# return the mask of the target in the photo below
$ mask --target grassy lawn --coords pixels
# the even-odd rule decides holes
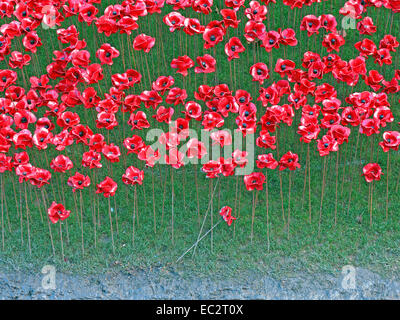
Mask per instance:
[[[210,183],[198,166],[191,165],[174,171],[174,204],[171,195],[171,169],[164,165],[147,168],[136,156],[126,155],[122,143],[125,137],[138,134],[145,138],[146,132],[131,132],[127,122],[128,116],[118,112],[119,126],[110,132],[95,128],[94,119],[97,112],[78,106],[73,111],[79,113],[82,124],[89,124],[93,131],[102,133],[108,141],[119,145],[122,153],[121,162],[110,167],[106,160],[102,160],[103,168],[94,172],[80,166],[81,155],[85,150],[82,145],[73,145],[61,153],[70,157],[74,163],[71,175],[78,171],[91,176],[92,184],[82,195],[85,254],[81,250],[80,201],[78,192],[74,195],[66,183],[68,175],[52,172],[52,184],[40,190],[30,185],[20,185],[14,173],[3,173],[5,232],[5,249],[0,252],[0,267],[22,270],[39,270],[45,264],[55,264],[59,270],[81,273],[103,272],[110,269],[129,270],[168,266],[182,270],[196,270],[200,274],[221,273],[240,274],[246,270],[287,274],[298,270],[334,272],[349,264],[363,267],[388,275],[399,275],[400,227],[398,180],[400,169],[398,152],[390,151],[389,207],[386,220],[386,178],[387,156],[378,145],[385,130],[398,130],[399,98],[398,94],[388,96],[396,119],[376,137],[357,136],[358,128],[353,128],[347,145],[341,146],[337,163],[336,152],[329,155],[326,160],[318,155],[315,140],[310,146],[310,191],[305,176],[307,145],[300,143],[297,127],[300,118],[299,109],[291,128],[283,124],[279,130],[280,156],[290,150],[299,154],[302,168],[291,174],[291,193],[289,210],[289,172],[268,171],[269,203],[269,230],[270,246],[268,251],[265,189],[256,195],[246,190],[241,177],[223,177]],[[325,32],[309,37],[299,27],[302,17],[308,14],[320,15],[324,13],[335,14],[340,29],[342,16],[338,13],[345,1],[328,1],[292,11],[279,0],[269,6],[269,20],[264,22],[269,30],[292,27],[299,41],[299,46],[275,49],[271,55],[256,45],[246,44],[240,59],[229,62],[224,52],[224,44],[230,37],[237,36],[245,43],[243,32],[246,19],[241,8],[237,18],[242,20],[238,30],[230,28],[224,39],[215,49],[204,50],[202,36],[189,37],[183,31],[169,32],[161,17],[173,9],[166,5],[161,14],[139,18],[139,28],[130,36],[117,34],[109,37],[97,33],[95,27],[81,24],[74,16],[61,23],[63,28],[75,23],[91,54],[92,63],[98,62],[94,54],[100,45],[107,42],[122,52],[110,68],[104,67],[104,80],[94,87],[102,98],[111,86],[110,75],[132,68],[143,74],[142,82],[125,93],[134,95],[151,88],[151,82],[161,75],[174,75],[175,86],[187,89],[189,101],[200,84],[228,84],[231,90],[244,89],[251,93],[261,116],[264,108],[257,101],[259,84],[252,81],[248,70],[254,62],[276,63],[278,58],[286,57],[300,66],[303,52],[310,50],[326,56],[326,49],[320,45]],[[20,86],[27,88],[25,80],[31,76],[44,74],[55,50],[60,50],[62,44],[57,42],[56,29],[38,29],[43,45],[33,57],[31,65],[18,72]],[[236,208],[237,222],[230,227],[221,223],[213,231],[213,251],[209,235],[200,243],[194,257],[190,253],[177,265],[175,260],[196,241],[210,198],[210,189],[216,187],[212,207],[213,223],[208,215],[203,231],[207,231],[219,219],[218,210],[226,204]],[[205,75],[190,71],[185,79],[169,66],[173,58],[186,54],[194,60],[205,53],[213,55],[217,61],[217,72]],[[72,213],[63,226],[65,261],[61,258],[59,224],[51,227],[56,253],[53,257],[46,212],[53,199],[63,203]],[[132,245],[132,217],[134,189],[123,184],[120,177],[130,164],[145,170],[144,186],[137,188],[139,216],[135,229],[135,243]],[[96,184],[108,175],[118,182],[118,190],[111,202],[116,251],[113,255],[108,214],[108,200],[94,193]],[[361,169],[367,162],[379,162],[385,174],[380,182],[374,183],[373,202],[373,225],[369,225],[368,199],[369,186],[361,176]],[[378,46],[381,38],[389,32],[392,12],[383,8],[377,10],[368,8],[368,13],[379,29],[371,38]],[[357,30],[349,29],[339,55],[347,61],[358,56],[353,44],[363,39]],[[32,165],[51,170],[48,162],[60,153],[51,146],[45,152],[29,149]],[[369,90],[361,79],[355,89],[337,81],[329,74],[316,84],[326,82],[335,86],[342,101],[352,92]],[[156,44],[148,54],[132,50],[132,41],[139,32],[156,37]],[[393,65],[381,67],[374,65],[371,57],[367,62],[367,70],[375,69],[385,75],[386,80],[392,79],[399,64],[399,51],[393,54]],[[216,12],[201,17],[190,9],[182,12],[184,16],[199,17],[203,24],[221,17]],[[257,199],[254,222],[254,240],[250,240],[253,196]],[[391,35],[400,35],[399,14],[394,14]],[[29,219],[32,254],[29,254],[26,214],[26,201],[30,211]],[[282,217],[282,203],[286,220],[290,209],[290,239]],[[236,129],[234,114],[225,121],[224,128]],[[96,248],[92,214],[99,215],[101,225],[96,228]],[[153,109],[145,109],[152,128],[159,125],[151,116]],[[200,213],[198,218],[195,172],[197,170]],[[262,86],[267,87],[281,77],[271,72],[271,78]],[[326,169],[324,198],[321,202],[324,160]],[[21,41],[13,41],[14,49],[22,51]],[[172,241],[172,204],[174,208],[174,241]],[[175,120],[183,109],[181,104],[175,108]],[[153,198],[155,202],[156,228],[154,233]],[[222,0],[216,0],[214,7],[221,9]],[[280,177],[282,181],[283,202],[280,193]],[[98,5],[101,14],[107,5]],[[44,113],[44,108],[39,108],[38,117]],[[8,68],[4,60],[0,69]],[[335,225],[335,205],[338,219]],[[80,90],[87,88],[80,83]],[[201,129],[196,122],[194,128]]]

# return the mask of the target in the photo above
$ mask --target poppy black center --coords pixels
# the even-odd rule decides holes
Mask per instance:
[[[261,75],[262,74],[262,70],[260,69],[258,69],[257,72],[258,75]]]

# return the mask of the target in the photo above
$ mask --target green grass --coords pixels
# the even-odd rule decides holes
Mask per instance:
[[[208,205],[209,183],[197,165],[174,171],[175,208],[174,223],[174,244],[171,239],[171,184],[168,167],[154,168],[157,233],[153,231],[153,208],[152,169],[145,169],[145,187],[138,187],[139,221],[135,231],[135,245],[132,245],[132,225],[133,189],[124,185],[120,178],[128,165],[143,167],[136,157],[122,155],[120,163],[112,166],[112,175],[119,185],[115,200],[118,216],[118,235],[115,231],[116,254],[112,254],[107,200],[94,194],[95,184],[111,173],[105,160],[89,190],[83,191],[84,207],[85,256],[81,251],[81,231],[78,220],[79,210],[79,194],[77,212],[72,192],[66,184],[67,175],[53,174],[52,185],[45,187],[46,203],[42,201],[41,191],[27,184],[27,200],[29,205],[32,255],[28,252],[24,190],[18,183],[14,174],[3,174],[6,199],[4,213],[6,221],[5,250],[0,252],[0,263],[4,268],[38,270],[45,264],[55,264],[60,271],[84,273],[104,272],[111,269],[130,270],[157,267],[171,267],[180,270],[196,270],[199,274],[222,273],[241,274],[248,269],[258,272],[291,273],[300,270],[337,272],[343,265],[351,264],[387,274],[399,274],[399,212],[400,197],[397,188],[399,152],[391,152],[389,219],[385,220],[386,178],[374,185],[374,201],[373,226],[369,227],[368,199],[368,185],[360,175],[363,164],[373,160],[379,162],[386,175],[386,156],[377,144],[386,129],[398,130],[397,121],[381,131],[379,138],[361,137],[357,146],[357,129],[352,130],[349,144],[341,147],[339,163],[337,213],[338,223],[334,225],[336,170],[336,154],[331,154],[327,160],[326,184],[320,231],[318,236],[323,160],[317,155],[315,142],[311,146],[311,204],[312,222],[309,224],[308,184],[304,190],[304,173],[306,161],[306,146],[298,142],[297,127],[299,112],[292,127],[282,126],[279,133],[281,155],[290,150],[299,154],[302,168],[292,174],[290,240],[282,218],[279,175],[277,170],[268,172],[270,232],[270,251],[267,250],[267,236],[265,191],[258,193],[254,227],[254,241],[250,241],[252,205],[253,194],[242,186],[240,190],[240,205],[237,209],[238,220],[234,228],[221,223],[214,231],[212,253],[210,237],[206,237],[199,245],[194,259],[190,253],[176,266],[175,260],[196,241],[200,226],[197,214],[196,190],[193,178],[194,170],[198,170],[201,222]],[[285,56],[301,66],[301,52],[311,50],[326,56],[326,49],[318,45],[325,33],[308,38],[305,32],[298,30],[302,17],[311,14],[333,13],[340,24],[341,16],[337,13],[344,1],[318,3],[290,13],[289,8],[280,4],[270,5],[270,30],[291,27],[295,29],[299,42],[298,47],[272,50],[272,57],[262,49],[252,45],[246,45],[246,50],[237,61],[228,62],[224,49],[225,40],[237,35],[245,43],[242,35],[246,19],[241,9],[239,17],[242,21],[238,30],[230,30],[223,43],[210,50],[203,50],[201,36],[188,37],[181,30],[171,34],[159,15],[139,19],[140,28],[129,37],[125,35],[114,35],[108,38],[95,32],[93,27],[82,26],[75,18],[67,18],[62,27],[76,23],[81,36],[87,40],[93,63],[98,62],[95,56],[96,49],[103,43],[107,42],[119,49],[122,55],[114,61],[111,73],[122,73],[125,69],[134,68],[143,74],[143,82],[135,88],[126,91],[128,95],[150,89],[150,83],[160,75],[173,74],[176,86],[187,89],[190,101],[198,84],[227,83],[232,90],[247,89],[256,101],[259,85],[252,82],[248,70],[253,63],[261,61],[274,66],[278,58]],[[192,69],[185,79],[168,66],[173,58],[187,53],[193,60],[204,53],[210,53],[217,58],[217,73],[198,76]],[[46,211],[52,200],[62,201],[72,214],[63,230],[66,262],[61,259],[58,225],[51,226],[57,255],[53,258],[47,223],[45,219]],[[45,67],[51,60],[51,52],[59,47],[56,38],[56,30],[39,29],[43,44],[32,60],[32,64],[24,69],[26,80],[29,76],[45,74]],[[236,192],[236,177],[220,178],[213,204],[213,221],[217,221],[219,208],[225,205],[234,207]],[[385,9],[369,9],[368,13],[378,25],[378,32],[370,37],[377,45],[389,27],[391,12]],[[126,122],[128,117],[119,112],[117,116],[120,126],[110,132],[110,141],[119,145],[123,154],[122,140],[133,133],[145,136],[145,132],[131,132]],[[135,34],[144,33],[156,37],[156,44],[149,54],[134,52],[131,45]],[[358,55],[352,44],[362,39],[357,30],[347,30],[346,44],[340,51],[341,59],[350,60]],[[28,150],[34,165],[49,169],[49,162],[57,153],[51,145],[45,158],[42,151]],[[71,157],[77,171],[94,175],[79,165],[83,147],[74,145],[62,153]],[[103,133],[107,138],[107,131],[94,128],[93,117],[95,111],[78,106],[72,111],[79,112],[83,124],[90,124],[93,131]],[[381,68],[368,59],[367,68],[380,70],[389,81],[399,60],[399,52],[393,55],[394,65]],[[353,89],[337,82],[329,75],[317,84],[325,82],[335,85],[339,92],[338,96],[342,101]],[[94,233],[91,215],[94,210],[99,210],[101,225],[97,231],[97,248],[94,247]],[[282,172],[285,217],[288,212],[288,172]],[[105,78],[97,89],[99,94],[111,86],[110,69],[106,66],[104,70]],[[399,14],[395,14],[391,35],[399,35]],[[398,115],[398,94],[388,99],[392,104],[396,120]],[[223,127],[235,128],[234,117],[230,116]],[[220,18],[214,13],[201,19],[202,23]],[[369,90],[361,80],[353,92]],[[264,87],[279,79],[279,75],[273,74]],[[184,16],[198,17],[190,9],[182,12]],[[23,245],[21,241],[20,213],[23,217]],[[174,117],[178,116],[184,106],[177,106]],[[19,40],[13,40],[15,48],[21,50]],[[204,230],[209,230],[211,222],[208,218]],[[0,62],[0,69],[7,68],[5,62]],[[114,212],[113,223],[116,232],[116,216]],[[260,117],[263,108],[257,102]],[[173,9],[166,5],[165,13]],[[158,125],[151,119],[152,128]],[[349,202],[350,187],[353,195]],[[214,6],[221,8],[219,0]],[[17,84],[26,87],[22,80]],[[45,112],[42,107],[37,114]],[[145,110],[150,115],[153,110]],[[162,218],[163,201],[165,206]]]

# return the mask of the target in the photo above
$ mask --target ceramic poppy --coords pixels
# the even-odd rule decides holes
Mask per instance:
[[[72,191],[75,192],[77,191],[75,190],[82,190],[90,185],[91,181],[89,176],[86,176],[78,172],[76,172],[75,175],[72,176],[68,178],[67,182],[68,186],[72,187],[73,188]]]
[[[103,194],[103,196],[107,198],[113,196],[114,196],[118,186],[117,187],[117,183],[114,180],[107,176],[103,181],[96,185],[97,188],[96,193],[99,194]]]
[[[69,217],[70,213],[70,211],[65,209],[64,205],[57,203],[53,201],[51,205],[48,209],[47,212],[48,212],[48,216],[50,220],[53,224],[57,223],[59,220],[63,221]]]
[[[382,170],[379,164],[375,163],[369,163],[363,167],[363,172],[362,174],[367,182],[378,181],[380,180],[382,175],[383,175]]]
[[[265,182],[265,177],[263,173],[259,172],[254,172],[249,175],[244,176],[244,182],[247,190],[250,191],[254,190],[254,189],[258,190],[262,190],[263,189],[263,185]]]
[[[142,185],[144,177],[144,171],[132,166],[131,166],[127,168],[125,172],[122,176],[122,181],[126,184],[130,185],[134,185],[137,184]]]

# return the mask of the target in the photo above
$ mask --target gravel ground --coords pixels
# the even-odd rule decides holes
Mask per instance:
[[[400,279],[385,279],[365,269],[356,269],[355,288],[343,289],[343,275],[317,274],[298,273],[294,276],[277,280],[272,277],[251,275],[241,279],[205,279],[195,276],[181,278],[180,274],[162,269],[148,271],[143,271],[132,273],[123,273],[119,272],[85,277],[60,273],[56,273],[56,289],[44,289],[42,285],[43,274],[17,273],[9,273],[0,271],[0,299],[400,299]]]

